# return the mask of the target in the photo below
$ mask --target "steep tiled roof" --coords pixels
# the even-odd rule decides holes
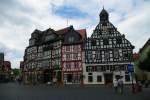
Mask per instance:
[[[82,38],[82,40],[86,38],[87,37],[86,30],[86,29],[79,29],[81,30],[77,30],[75,31],[79,32]]]
[[[86,30],[86,29],[82,29],[78,30],[74,30],[76,31],[81,35],[82,39],[82,40],[86,38],[87,37]],[[71,27],[67,27],[56,31],[57,34],[63,35],[68,32],[68,31],[70,28]]]
[[[139,54],[138,53],[134,53],[133,56],[133,60],[138,60],[139,58]]]
[[[150,37],[148,40],[144,45],[139,51],[139,53],[142,53],[144,49],[146,49],[149,45],[150,47]]]
[[[61,35],[65,33],[69,30],[69,27],[67,27],[56,31],[56,33]]]

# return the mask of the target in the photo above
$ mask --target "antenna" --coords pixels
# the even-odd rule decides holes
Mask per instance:
[[[67,19],[67,28],[68,26],[68,17]]]
[[[102,2],[103,6],[103,10],[104,8],[104,0],[100,0],[100,5]]]

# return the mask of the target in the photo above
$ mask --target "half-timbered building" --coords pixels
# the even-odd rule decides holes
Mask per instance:
[[[132,62],[132,55],[134,47],[125,37],[125,35],[121,34],[117,29],[109,20],[109,15],[107,11],[103,8],[99,16],[100,18],[100,20],[98,24],[94,30],[91,36],[85,40],[84,51],[84,58],[83,69],[83,73],[85,77],[84,80],[84,84],[106,84],[113,83],[114,79],[118,77],[118,76],[122,76],[123,78],[124,83],[129,84],[127,83],[131,83],[131,76],[127,71],[127,64],[133,63]]]
[[[64,84],[80,84],[82,80],[81,81],[81,76],[83,71],[82,68],[83,70],[82,62],[83,64],[82,57],[82,51],[83,41],[86,37],[86,31],[84,30],[74,30],[73,26],[70,26],[64,34],[64,38],[62,46],[62,51],[61,49],[62,54],[62,58],[61,60],[62,66],[62,70],[63,80]]]
[[[31,35],[31,37],[29,40],[29,45],[25,50],[22,72],[23,72],[23,79],[25,83],[43,83],[52,82],[54,79],[60,82],[64,82],[65,78],[69,84],[69,82],[79,83],[79,79],[81,74],[82,74],[82,44],[83,40],[86,36],[86,32],[85,29],[79,30],[74,30],[72,26],[66,28],[56,31],[50,28],[44,31],[35,30]],[[69,48],[69,53],[68,51]]]
[[[27,82],[36,83],[44,83],[52,81],[53,77],[54,61],[60,60],[60,58],[59,57],[55,57],[57,56],[55,52],[56,49],[54,48],[56,47],[55,44],[56,43],[59,41],[59,37],[55,32],[53,29],[48,29],[44,31],[35,30],[31,35],[31,38],[29,40],[29,45],[25,50],[23,70],[23,76],[24,82],[29,83]]]

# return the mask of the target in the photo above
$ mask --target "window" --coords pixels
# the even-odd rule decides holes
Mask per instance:
[[[70,60],[70,54],[66,54],[66,60]]]
[[[101,70],[104,71],[106,71],[106,66],[101,66]]]
[[[92,73],[88,73],[88,75],[92,75]]]
[[[96,51],[96,59],[101,59],[101,51]]]
[[[122,38],[117,38],[116,41],[117,44],[122,44]]]
[[[93,59],[93,56],[92,51],[88,51],[88,57],[89,59]]]
[[[130,75],[125,75],[125,81],[128,82],[130,81]]]
[[[87,66],[86,69],[87,72],[92,72],[93,70],[91,66]]]
[[[103,21],[102,26],[107,26],[107,24],[108,23],[104,22]]]
[[[126,71],[126,65],[120,65],[120,70],[125,71]]]
[[[124,58],[128,58],[128,54],[126,53],[124,53]]]
[[[97,40],[96,42],[98,46],[100,44],[101,43]]]
[[[104,45],[108,45],[109,43],[108,39],[104,39],[103,42]]]
[[[102,71],[101,66],[97,66],[97,71],[100,72]]]
[[[70,69],[71,67],[71,63],[66,63],[66,69]]]
[[[78,62],[74,62],[74,68],[79,68],[79,63]]]
[[[115,69],[115,67],[114,66],[110,66],[110,71],[114,71]]]
[[[96,40],[92,40],[91,43],[94,47],[96,44]]]
[[[93,82],[93,76],[88,76],[88,82]]]
[[[70,51],[70,46],[66,46],[66,51]]]
[[[105,60],[108,60],[109,58],[109,52],[107,51],[105,51]]]
[[[78,53],[73,54],[73,57],[75,60],[78,59]]]
[[[99,74],[97,77],[97,82],[102,82],[102,78]]]
[[[69,42],[74,42],[75,38],[74,40],[74,37],[69,37],[69,41],[68,39]]]
[[[118,58],[119,56],[118,50],[116,48],[114,51],[114,58]]]
[[[73,48],[74,52],[75,51],[79,49],[78,45],[74,45]]]
[[[49,41],[53,39],[54,39],[54,35],[49,35],[45,37],[45,41]]]

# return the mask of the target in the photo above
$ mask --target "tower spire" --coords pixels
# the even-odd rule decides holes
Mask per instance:
[[[104,9],[104,5],[102,10],[102,12],[101,10],[99,17],[100,15],[100,21],[102,22],[109,21],[109,16],[108,12]]]

